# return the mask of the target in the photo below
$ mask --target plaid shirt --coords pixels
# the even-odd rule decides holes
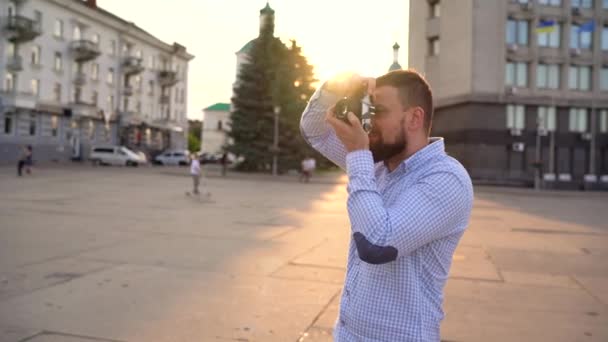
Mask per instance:
[[[443,289],[447,279],[454,251],[468,224],[473,200],[473,191],[470,177],[460,163],[445,153],[443,138],[432,138],[427,146],[414,154],[390,173],[383,163],[374,164],[371,152],[364,150],[348,153],[331,127],[324,122],[325,111],[339,99],[321,88],[313,96],[302,116],[301,125],[302,136],[318,151],[347,171],[349,179],[347,205],[352,234],[348,256],[346,277],[341,300],[339,315],[334,331],[335,341],[440,341],[440,323],[444,316],[442,308]]]

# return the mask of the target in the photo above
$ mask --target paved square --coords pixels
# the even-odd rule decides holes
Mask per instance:
[[[339,175],[316,177],[311,184],[299,184],[295,178],[231,174],[223,179],[213,172],[206,182],[213,195],[209,201],[184,195],[191,185],[185,169],[161,168],[54,167],[36,169],[32,177],[16,178],[10,168],[0,170],[0,342],[177,341],[331,341],[331,330],[337,314],[349,235],[344,177]],[[608,193],[536,193],[530,190],[477,187],[472,221],[454,257],[444,304],[446,318],[441,328],[444,341],[608,341]]]

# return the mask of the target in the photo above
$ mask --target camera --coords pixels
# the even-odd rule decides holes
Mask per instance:
[[[354,91],[338,101],[335,106],[334,113],[336,117],[350,124],[347,116],[348,112],[352,112],[361,122],[363,128],[366,133],[370,132],[372,128],[372,123],[371,121],[372,117],[375,113],[375,109],[371,102],[370,98],[367,92],[368,86],[367,81],[362,81],[354,90]]]

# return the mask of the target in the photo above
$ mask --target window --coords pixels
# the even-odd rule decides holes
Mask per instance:
[[[123,111],[128,111],[129,109],[129,100],[126,96],[123,100]]]
[[[601,69],[600,76],[600,89],[604,91],[608,91],[608,67],[604,67]]]
[[[90,140],[94,140],[95,136],[95,123],[93,120],[89,120],[88,135],[88,136]]]
[[[112,40],[110,43],[109,49],[108,53],[112,56],[114,56],[116,53],[116,41]]]
[[[142,105],[141,101],[138,101],[136,104],[136,111],[137,113],[141,113],[142,109]]]
[[[134,78],[135,87],[136,91],[141,92],[142,88],[142,80],[140,75],[136,75]]]
[[[571,65],[569,71],[569,79],[568,83],[569,85],[569,89],[573,90],[588,91],[591,89],[591,66],[581,66]]]
[[[111,85],[114,83],[114,70],[113,68],[109,68],[108,70],[107,79],[107,83]]]
[[[593,0],[571,0],[571,6],[574,8],[592,8],[593,4]]]
[[[62,69],[62,54],[59,52],[55,52],[54,65],[54,70],[57,71],[61,71]]]
[[[183,88],[181,91],[181,102],[182,104],[185,103],[185,91]]]
[[[608,27],[606,26],[605,25],[602,29],[601,36],[601,46],[602,50],[607,51],[608,49]]]
[[[149,69],[153,69],[154,67],[154,60],[153,56],[148,56],[148,67]]]
[[[12,135],[13,127],[13,115],[10,113],[5,113],[4,116],[4,134],[10,135],[11,133]]]
[[[36,10],[34,11],[35,15],[35,22],[38,23],[39,27],[42,27],[42,23],[43,17],[42,12]]]
[[[154,81],[150,80],[149,82],[149,86],[148,93],[151,97],[152,96],[154,95]]]
[[[569,115],[569,131],[574,132],[582,133],[587,131],[588,111],[584,108],[571,108]]]
[[[507,105],[506,120],[506,125],[508,129],[514,129],[523,130],[525,127],[525,107],[522,105]]]
[[[440,50],[440,44],[439,37],[433,37],[428,40],[428,52],[429,56],[436,56],[439,54]]]
[[[13,74],[11,73],[6,73],[5,78],[5,84],[4,84],[6,92],[7,91],[14,91],[15,84],[14,80],[15,78]]]
[[[570,48],[575,49],[591,49],[592,45],[592,31],[587,30],[581,31],[581,26],[577,25],[572,25],[571,29],[570,42]]]
[[[608,9],[608,0],[603,0],[603,6],[602,4],[603,9]]]
[[[110,95],[107,98],[108,113],[110,113],[114,112],[114,96]]]
[[[537,72],[536,85],[538,88],[553,89],[557,89],[560,87],[559,80],[560,70],[559,65],[553,64],[538,64],[537,68]]]
[[[39,94],[40,87],[39,86],[39,80],[37,79],[32,79],[31,82],[31,92],[34,96],[38,96]]]
[[[550,107],[538,106],[538,127],[547,131],[556,131],[556,107]]]
[[[52,137],[57,137],[58,135],[58,116],[54,115],[52,116],[51,117],[51,133]]]
[[[96,43],[94,44],[99,45],[100,41],[100,39],[99,34],[93,34],[91,39],[93,43]]]
[[[441,12],[440,5],[440,1],[435,1],[431,3],[430,4],[430,17],[432,18],[436,18],[440,17],[440,10]]]
[[[99,79],[99,64],[97,63],[93,64],[92,65],[92,79],[96,81]]]
[[[11,42],[9,42],[7,46],[8,46],[7,53],[9,57],[15,57],[16,53],[16,48],[15,43]]]
[[[54,32],[54,36],[58,38],[63,38],[63,21],[58,19],[55,21]]]
[[[506,34],[506,44],[528,45],[529,29],[529,22],[524,20],[516,20],[510,19],[507,21]]]
[[[97,106],[98,102],[98,93],[97,91],[93,91],[91,95],[91,101],[94,106]]]
[[[561,24],[555,24],[554,28],[552,32],[543,32],[537,34],[538,40],[538,45],[542,47],[547,47],[558,48],[560,47],[561,33]]]
[[[600,110],[600,121],[599,132],[602,133],[608,133],[608,110]]]
[[[505,85],[509,86],[526,87],[527,85],[528,66],[527,63],[517,62],[509,62],[506,64],[505,75]]]
[[[539,0],[539,4],[547,6],[561,6],[561,0]]]
[[[40,65],[41,46],[34,46],[32,47],[31,58],[31,64],[34,65]]]
[[[53,90],[54,96],[55,101],[60,102],[61,102],[62,89],[60,83],[55,83]]]
[[[14,3],[10,2],[12,3],[9,3],[8,8],[8,17],[10,17],[14,16],[16,12]]]
[[[73,91],[72,94],[74,103],[81,103],[82,95],[82,88],[78,87],[76,87],[71,90]]]
[[[73,31],[73,40],[81,40],[82,36],[81,33],[81,29],[79,25],[75,25]]]
[[[30,114],[29,119],[29,135],[31,136],[35,136],[36,134],[36,115],[34,114]]]

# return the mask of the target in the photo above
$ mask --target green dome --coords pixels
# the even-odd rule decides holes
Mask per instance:
[[[389,72],[397,70],[402,70],[402,68],[399,63],[395,62],[390,66],[389,71]]]
[[[266,5],[263,9],[260,10],[260,14],[270,14],[274,15],[275,11],[270,7],[268,1]]]
[[[247,43],[238,51],[237,50],[237,54],[242,54],[242,53],[246,54],[250,54],[249,53],[253,47],[254,44],[256,40],[255,38]]]

